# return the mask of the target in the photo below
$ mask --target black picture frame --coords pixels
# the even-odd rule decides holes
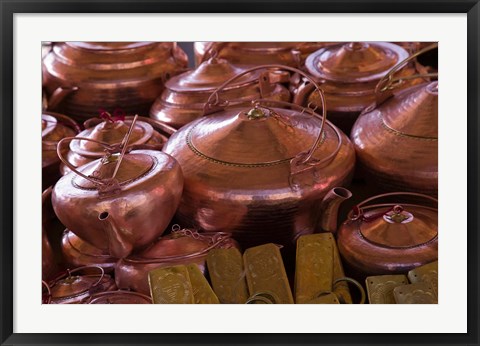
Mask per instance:
[[[125,0],[121,1],[57,0],[24,1],[0,0],[1,18],[1,102],[0,129],[1,133],[0,182],[1,199],[0,218],[2,226],[0,234],[1,254],[1,309],[0,338],[2,345],[32,345],[36,344],[55,345],[59,344],[78,345],[92,344],[99,345],[144,345],[159,344],[163,345],[226,344],[287,344],[302,345],[313,344],[338,345],[355,344],[468,345],[478,345],[479,295],[478,250],[480,246],[478,235],[479,194],[479,107],[480,91],[479,87],[480,39],[479,21],[480,5],[478,0],[393,0],[331,0],[269,1],[265,0],[251,1],[214,1],[195,1]],[[468,128],[467,132],[468,178],[468,318],[468,332],[464,334],[316,334],[161,334],[63,334],[59,333],[45,334],[29,334],[13,333],[13,200],[13,184],[15,177],[13,169],[13,19],[14,13],[229,13],[257,13],[463,13],[467,13],[468,39]]]

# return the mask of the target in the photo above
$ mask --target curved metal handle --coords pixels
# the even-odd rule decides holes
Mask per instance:
[[[50,304],[52,297],[51,289],[47,282],[43,280],[42,281],[42,285],[44,285],[46,287],[48,295],[46,300],[43,296],[42,302],[45,304]]]
[[[210,42],[210,44],[205,50],[203,55],[199,61],[199,65],[200,64],[208,60],[213,57],[217,56],[220,51],[225,47],[227,46],[228,42]]]
[[[427,199],[434,202],[438,203],[438,199],[428,195],[418,193],[408,192],[394,192],[390,193],[387,193],[374,196],[367,199],[358,204],[349,212],[348,217],[351,220],[357,220],[363,213],[362,208],[368,203],[374,200],[386,197],[397,196],[411,196],[423,198]],[[390,203],[396,205],[398,203]]]
[[[257,301],[262,302],[266,304],[276,304],[276,302],[280,300],[278,298],[273,292],[267,291],[263,291],[255,293],[246,300],[245,304],[252,304]]]
[[[351,278],[347,277],[343,277],[336,279],[333,283],[332,287],[334,287],[337,283],[344,282],[348,282],[353,284],[357,287],[361,294],[360,302],[357,304],[364,304],[366,300],[366,294],[364,289],[362,285],[357,281]]]
[[[323,92],[315,81],[304,72],[296,68],[283,65],[271,64],[273,65],[263,65],[250,68],[235,76],[227,80],[214,91],[209,97],[204,107],[204,114],[210,113],[209,110],[213,109],[217,110],[219,106],[222,107],[227,105],[229,101],[223,101],[221,104],[218,93],[224,89],[228,85],[246,74],[259,70],[267,69],[278,70],[284,70],[300,74],[313,84],[318,92],[322,103],[322,107],[321,124],[319,133],[311,148],[307,152],[304,157],[297,162],[294,162],[298,165],[307,163],[312,157],[314,152],[322,140],[322,136],[326,119],[326,101]],[[306,107],[315,113],[317,106],[313,108],[311,103]],[[257,102],[261,101],[268,102],[272,102],[269,100],[254,100],[251,102]]]

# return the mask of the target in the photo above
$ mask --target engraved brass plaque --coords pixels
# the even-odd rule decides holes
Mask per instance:
[[[191,284],[193,291],[193,295],[195,304],[220,304],[218,299],[207,280],[196,264],[188,264],[187,268]]]
[[[340,303],[335,293],[329,292],[331,293],[328,293],[322,294],[315,298],[310,301],[306,302],[306,304],[340,304]]]
[[[408,277],[411,283],[418,283],[422,282],[430,284],[438,299],[438,261],[430,263],[414,269],[408,272]]]
[[[294,304],[293,298],[285,270],[280,251],[277,245],[270,243],[247,249],[244,254],[244,264],[248,288],[251,296],[261,293],[268,293],[277,298],[274,303],[279,304]]]
[[[400,286],[409,284],[407,277],[404,275],[382,275],[380,276],[373,276],[367,277],[365,281],[366,283],[368,298],[370,304],[396,304],[393,292],[394,288]]]
[[[333,280],[333,267],[334,263],[333,252],[333,239],[331,234],[322,233],[324,234],[314,234],[301,236],[297,241],[295,281],[295,302],[299,304],[311,302],[319,293],[328,292],[332,292]]]
[[[155,269],[149,272],[148,277],[152,299],[154,304],[194,304],[193,289],[191,285],[187,268],[182,265],[178,266],[159,268]]]
[[[333,277],[334,281],[341,278],[345,277],[345,274],[342,265],[337,245],[333,235],[328,234],[331,239],[333,247]],[[342,281],[335,285],[333,291],[341,303],[347,304],[351,304],[353,303],[349,288],[348,283],[344,281]]]
[[[244,304],[248,298],[248,291],[243,268],[243,259],[239,250],[235,248],[230,248],[228,249],[213,249],[209,251],[207,258],[207,264],[212,287],[219,300],[223,304]]]
[[[395,287],[394,290],[393,289],[395,300],[397,304],[437,304],[438,302],[437,297],[430,284],[426,283],[416,283],[412,284]]]

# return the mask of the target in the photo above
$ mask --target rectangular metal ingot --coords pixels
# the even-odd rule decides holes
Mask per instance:
[[[271,243],[247,249],[244,254],[244,264],[249,292],[251,297],[258,295],[266,295],[273,298],[273,303],[280,304],[293,304],[294,302],[279,247],[274,244]]]
[[[337,244],[333,236],[334,235],[329,234],[332,242],[333,248],[333,277],[334,281],[341,278],[345,277],[345,275],[341,261],[340,255],[338,249]],[[333,291],[341,303],[346,304],[352,304],[352,299],[349,288],[348,283],[344,281],[340,281],[333,287]]]
[[[430,284],[435,293],[438,299],[438,261],[430,263],[414,269],[408,272],[408,277],[411,283],[418,283],[422,282]]]
[[[431,285],[427,283],[416,283],[412,284],[395,287],[393,291],[396,303],[399,304],[437,304],[438,302],[437,296],[433,290]]]
[[[333,238],[331,234],[323,233],[301,236],[297,241],[295,281],[295,302],[298,304],[309,303],[320,294],[328,292],[332,292],[334,259],[333,256]]]
[[[187,267],[188,272],[193,291],[194,300],[195,304],[219,304],[219,301],[213,290],[205,277],[196,264],[188,264]]]
[[[242,255],[238,249],[234,248],[230,248],[228,249],[213,249],[209,251],[207,258],[207,264],[212,287],[219,300],[223,304],[244,304],[248,298],[248,291],[244,272]]]
[[[182,265],[169,267],[159,268],[149,271],[148,278],[152,299],[154,304],[194,304],[194,300],[193,289],[190,280],[188,271],[186,267]]]
[[[365,279],[368,297],[370,304],[396,304],[393,292],[394,288],[405,285],[409,284],[407,277],[404,275],[383,275],[379,276],[371,276]]]
[[[308,302],[305,303],[309,304],[340,304],[338,298],[335,293],[324,293],[326,294],[321,294],[312,300]]]

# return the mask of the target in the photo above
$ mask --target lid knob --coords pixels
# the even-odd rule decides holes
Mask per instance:
[[[351,42],[347,44],[346,47],[348,50],[355,51],[363,50],[369,47],[368,43],[364,42]]]
[[[407,223],[413,220],[413,215],[410,213],[406,212],[402,206],[398,205],[397,205],[392,208],[392,211],[389,212],[384,215],[384,218],[387,222],[392,223]]]
[[[248,119],[253,120],[262,118],[266,117],[266,113],[261,109],[259,108],[252,108],[247,114]]]

